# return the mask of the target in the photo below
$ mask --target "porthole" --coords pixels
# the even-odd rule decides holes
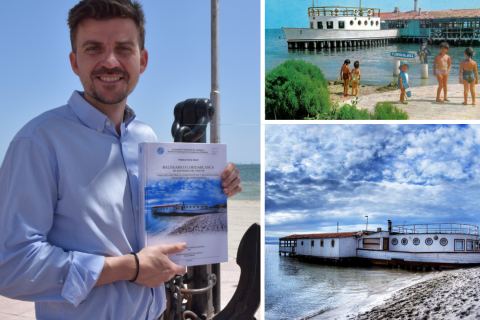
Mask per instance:
[[[414,238],[412,242],[413,242],[413,244],[417,246],[418,245],[420,244],[420,239],[418,238]]]
[[[366,19],[364,22],[365,27],[366,26],[368,25],[368,21]]]
[[[446,246],[448,244],[448,240],[446,238],[442,238],[440,239],[440,243],[442,246]]]
[[[434,240],[438,240],[439,238],[436,234],[434,237]]]
[[[425,244],[429,246],[431,246],[433,243],[433,239],[429,237],[430,238],[426,238],[425,240]]]
[[[360,27],[361,25],[361,21],[359,19],[358,24]]]
[[[402,238],[401,243],[403,244],[401,245],[405,245],[404,246],[408,244],[408,239],[406,238]]]
[[[398,243],[398,239],[397,238],[393,238],[391,242],[393,246],[394,245],[397,245]]]
[[[350,20],[350,25],[353,26],[354,25],[354,21],[352,20]]]
[[[372,21],[370,23],[372,27],[374,24],[374,22]]]
[[[375,24],[376,24],[377,27],[379,25],[379,21],[377,20]]]

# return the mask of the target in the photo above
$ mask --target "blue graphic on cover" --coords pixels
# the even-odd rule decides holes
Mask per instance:
[[[142,143],[139,147],[139,166],[140,200],[144,212],[147,235],[147,245],[166,244],[182,242],[187,243],[187,248],[184,252],[170,256],[171,260],[180,265],[189,266],[209,264],[224,262],[228,260],[227,226],[227,198],[222,189],[220,175],[226,165],[226,146],[222,144],[167,143]]]

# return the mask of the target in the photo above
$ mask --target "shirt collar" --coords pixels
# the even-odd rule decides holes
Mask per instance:
[[[108,117],[100,111],[94,107],[87,101],[83,98],[83,93],[78,91],[74,91],[69,99],[68,104],[76,115],[80,120],[83,124],[92,129],[99,131],[103,131],[106,125],[109,121]],[[127,105],[125,109],[124,116],[124,123],[126,128],[134,120],[136,116],[134,111]]]

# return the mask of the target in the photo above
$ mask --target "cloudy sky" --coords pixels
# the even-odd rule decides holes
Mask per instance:
[[[336,231],[337,221],[341,231],[357,231],[365,228],[365,215],[369,215],[369,228],[386,227],[387,219],[392,219],[394,224],[454,222],[478,224],[480,220],[480,126],[429,125],[267,125],[266,130],[266,236],[275,237],[295,233]]]

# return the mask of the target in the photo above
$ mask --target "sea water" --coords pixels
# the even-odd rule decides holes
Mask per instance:
[[[289,59],[301,59],[317,66],[322,70],[328,80],[338,80],[341,67],[345,59],[350,59],[352,69],[354,61],[359,60],[362,74],[362,83],[372,85],[386,85],[397,79],[393,75],[394,60],[389,53],[399,51],[403,52],[408,51],[416,53],[420,48],[419,44],[394,43],[384,46],[357,48],[334,48],[315,51],[311,50],[288,50],[287,42],[282,29],[267,29],[265,32],[265,66],[267,72],[285,61]],[[411,86],[417,86],[438,84],[436,78],[433,74],[433,61],[439,50],[438,45],[430,45],[429,68],[430,75],[429,79],[421,79],[420,63],[414,61],[410,63],[409,75]],[[450,83],[458,83],[459,79],[459,63],[465,59],[463,53],[466,47],[464,46],[455,47],[451,46],[448,54],[452,57],[452,67],[449,80]],[[475,47],[475,51],[480,51],[480,47]]]
[[[302,262],[292,257],[278,256],[278,244],[265,244],[265,319],[270,320],[291,319],[344,319],[349,315],[366,311],[383,300],[395,291],[408,286],[434,274],[430,272],[418,273],[397,269],[354,267],[338,267]]]
[[[243,191],[239,194],[233,197],[233,200],[253,200],[258,201],[260,198],[260,164],[239,164],[237,166],[240,172],[241,179],[242,181],[242,185]]]

